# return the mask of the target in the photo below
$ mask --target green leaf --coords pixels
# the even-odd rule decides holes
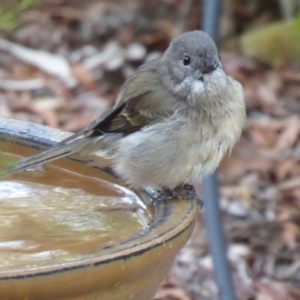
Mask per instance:
[[[37,3],[39,1],[37,0],[21,0],[17,6],[18,11],[20,11],[20,12],[25,10],[31,6]]]
[[[19,14],[34,4],[35,4],[40,0],[22,0],[17,3],[12,4],[9,8],[8,6],[0,5],[0,29],[7,31],[11,31],[15,29],[15,28],[18,24]]]
[[[295,19],[295,24],[296,32],[299,33],[300,36],[300,9]]]

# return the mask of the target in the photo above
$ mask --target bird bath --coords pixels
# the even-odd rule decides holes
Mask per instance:
[[[82,160],[64,158],[49,164],[40,172],[25,172],[5,178],[0,181],[0,247],[0,291],[1,299],[18,300],[22,299],[31,300],[94,299],[117,300],[152,300],[158,286],[170,269],[178,252],[188,240],[193,229],[198,207],[197,200],[178,200],[162,201],[154,205],[142,195],[137,195],[127,188],[123,183],[99,169],[89,166]],[[59,130],[36,124],[0,117],[0,149],[4,160],[11,159],[6,155],[19,157],[31,155],[53,145],[70,134]]]

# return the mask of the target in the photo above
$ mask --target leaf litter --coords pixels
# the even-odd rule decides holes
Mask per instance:
[[[300,63],[286,64],[276,70],[257,61],[241,55],[236,45],[237,33],[279,19],[280,9],[273,1],[247,1],[227,1],[222,19],[221,42],[221,56],[225,70],[244,85],[248,117],[242,136],[229,157],[224,158],[219,170],[222,217],[227,238],[228,254],[238,300],[296,300],[300,298],[300,121]],[[102,113],[113,104],[123,82],[142,63],[160,55],[174,36],[180,32],[198,28],[202,7],[198,1],[181,0],[147,1],[128,0],[124,1],[84,1],[44,0],[20,14],[19,24],[10,34],[0,30],[0,113],[3,115],[73,131],[79,130]],[[180,251],[172,270],[156,292],[155,300],[218,300],[218,290],[214,280],[212,259],[209,251],[202,210],[198,217],[193,235],[187,245]]]

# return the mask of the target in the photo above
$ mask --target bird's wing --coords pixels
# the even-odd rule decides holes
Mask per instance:
[[[102,135],[106,133],[121,132],[125,135],[135,132],[152,123],[159,118],[164,118],[172,113],[174,97],[161,85],[157,71],[157,60],[156,60],[140,67],[133,76],[130,77],[125,83],[117,99],[116,104],[82,130],[72,135],[53,147],[57,147],[75,140],[81,137]]]

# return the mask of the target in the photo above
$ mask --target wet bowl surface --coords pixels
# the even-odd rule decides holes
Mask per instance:
[[[83,253],[75,258],[67,261],[52,262],[29,266],[0,267],[0,291],[1,299],[52,300],[73,299],[138,300],[152,300],[159,284],[167,274],[171,267],[178,252],[188,240],[193,229],[198,209],[198,205],[196,201],[174,199],[169,201],[162,201],[153,205],[142,195],[138,195],[151,213],[147,226],[142,227],[139,231],[118,242]],[[1,149],[9,152],[11,147],[23,149],[21,154],[26,156],[42,150],[48,148],[69,135],[59,130],[40,125],[0,117],[0,140],[2,144]],[[88,166],[82,161],[66,158],[53,163],[53,166],[94,178],[99,177],[116,188],[131,193],[122,182],[94,167]],[[88,180],[86,185],[91,184]]]

